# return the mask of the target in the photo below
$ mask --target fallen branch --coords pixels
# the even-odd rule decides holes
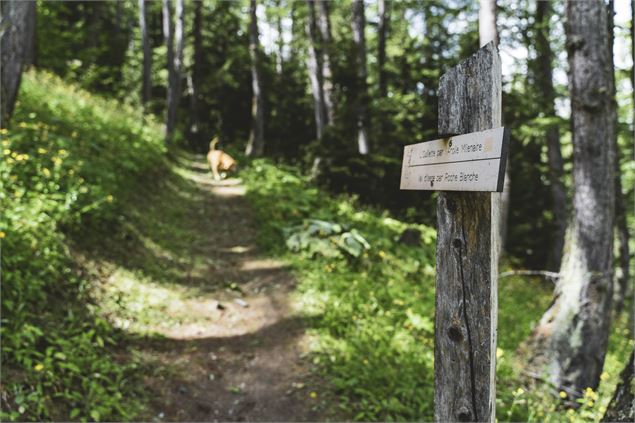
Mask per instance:
[[[510,271],[504,272],[499,275],[499,278],[501,278],[518,275],[519,276],[542,276],[549,279],[556,280],[561,277],[560,273],[541,270],[516,270],[514,271]]]

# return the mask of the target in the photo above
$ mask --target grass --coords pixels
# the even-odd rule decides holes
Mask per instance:
[[[406,224],[379,210],[360,206],[354,198],[343,196],[334,198],[314,187],[308,179],[292,167],[276,166],[265,160],[257,160],[243,171],[249,197],[261,223],[259,241],[263,248],[291,262],[299,282],[299,305],[312,324],[314,362],[329,381],[344,413],[357,421],[388,420],[392,421],[433,420],[433,411],[435,231],[430,227]],[[499,323],[497,357],[497,418],[502,421],[599,421],[605,410],[633,344],[625,335],[627,324],[623,318],[614,325],[601,384],[597,393],[588,389],[577,410],[565,407],[547,387],[530,383],[523,374],[523,357],[516,351],[550,303],[553,286],[533,278],[509,277],[499,281]],[[370,245],[357,257],[344,251],[332,252],[340,248],[328,229],[312,234],[310,228],[315,219],[357,231]],[[407,228],[420,230],[421,246],[407,246],[398,241],[400,234]],[[286,238],[298,231],[298,227],[304,228],[305,249]],[[294,247],[292,253],[284,245]]]
[[[157,180],[166,168],[160,127],[141,112],[77,89],[47,72],[30,72],[23,75],[19,99],[10,129],[2,131],[2,160],[0,164],[0,236],[2,243],[2,354],[1,419],[6,420],[131,420],[142,408],[137,365],[134,361],[122,361],[118,353],[124,343],[123,335],[102,318],[92,296],[92,282],[73,251],[73,240],[116,226],[118,213],[123,203],[145,180]]]

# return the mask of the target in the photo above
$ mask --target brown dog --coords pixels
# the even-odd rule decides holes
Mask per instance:
[[[218,172],[227,172],[231,171],[235,169],[237,164],[235,160],[230,156],[226,153],[221,150],[216,150],[216,144],[219,142],[218,137],[216,137],[210,141],[210,149],[207,155],[207,160],[215,180],[220,180],[222,175]]]

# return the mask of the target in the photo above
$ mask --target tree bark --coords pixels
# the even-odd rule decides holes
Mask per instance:
[[[29,56],[29,51],[32,47],[35,29],[33,15],[35,11],[36,2],[5,1],[0,4],[2,17],[1,24],[2,30],[0,43],[1,57],[0,106],[0,127],[7,127],[12,114],[19,89],[22,73]]]
[[[500,193],[440,192],[437,207],[437,262],[435,316],[435,421],[495,421],[495,383],[498,256],[496,244],[498,240],[496,224],[500,198]],[[494,43],[490,43],[442,76],[439,85],[439,131],[440,135],[469,133],[501,126],[501,102],[502,94],[500,58]]]
[[[358,150],[359,154],[364,155],[369,154],[369,144],[367,126],[368,128],[368,101],[367,78],[366,55],[365,28],[365,9],[363,0],[353,0],[352,10],[353,12],[353,37],[356,48],[357,58],[356,57],[357,71],[357,102],[356,106],[357,122],[357,132]]]
[[[306,31],[310,42],[309,44],[307,58],[307,66],[314,102],[314,110],[316,126],[316,131],[317,139],[321,139],[327,121],[325,104],[324,100],[322,67],[320,62],[321,58],[317,28],[315,5],[312,0],[307,0],[308,12],[306,27]]]
[[[175,87],[174,82],[175,78],[174,59],[174,45],[173,41],[174,35],[174,29],[172,21],[171,0],[163,0],[162,6],[163,12],[163,32],[167,50],[167,61],[168,79],[167,84],[166,113],[166,143],[171,143],[174,130],[174,123],[172,110],[175,103]]]
[[[184,36],[184,0],[176,0],[175,5],[175,18],[176,18],[174,31],[175,47],[175,58],[173,80],[173,102],[170,108],[171,117],[173,132],[176,125],[176,121],[179,103],[180,104],[183,75]]]
[[[325,111],[326,125],[332,125],[335,118],[334,102],[333,95],[332,66],[331,53],[333,48],[331,30],[329,4],[327,0],[317,0],[318,18],[321,43],[320,42],[321,62],[322,88],[324,107]]]
[[[139,6],[139,21],[143,54],[142,86],[142,104],[145,106],[151,98],[151,91],[152,87],[151,76],[152,58],[150,42],[148,32],[146,17],[146,0],[139,0],[138,4]]]
[[[480,0],[479,17],[479,43],[481,47],[492,41],[497,48],[498,46],[498,39],[496,7],[496,0]],[[505,174],[503,190],[500,197],[500,213],[497,214],[498,239],[497,246],[499,256],[503,252],[506,240],[509,209],[511,180],[509,171],[510,165],[510,161],[508,158]]]
[[[542,318],[531,339],[534,354],[531,358],[530,365],[540,370],[546,370],[552,383],[576,399],[587,386],[596,389],[606,354],[610,322],[613,287],[613,238],[615,183],[614,172],[615,146],[611,136],[613,129],[610,100],[611,82],[607,64],[609,52],[606,9],[603,2],[568,1],[566,8],[567,19],[566,34],[569,61],[572,129],[574,156],[573,170],[574,192],[572,220],[568,226],[563,259],[552,305]]]
[[[194,15],[193,26],[194,46],[193,66],[189,81],[190,89],[190,132],[193,134],[198,134],[200,124],[199,121],[199,109],[198,104],[200,89],[200,85],[202,78],[202,72],[201,68],[203,59],[203,44],[201,28],[202,26],[202,1],[194,1]]]
[[[623,370],[620,375],[620,382],[616,388],[614,395],[609,405],[605,414],[602,419],[603,422],[631,422],[635,421],[635,385],[633,384],[634,376],[634,352],[632,352],[629,361]]]
[[[386,43],[389,21],[389,13],[390,3],[385,0],[379,0],[378,5],[379,20],[378,29],[378,75],[379,95],[383,98],[387,96],[387,75],[385,70],[386,56]]]
[[[491,41],[492,41],[498,46],[499,42],[496,24],[497,20],[496,7],[496,0],[480,0],[479,15],[479,38],[481,47]]]
[[[561,150],[558,126],[554,124],[546,128],[545,136],[547,145],[548,156],[549,178],[551,189],[553,220],[554,227],[548,262],[548,269],[555,271],[560,269],[567,221],[567,196],[563,180],[564,172],[564,165]],[[555,100],[556,96],[553,84],[552,72],[553,54],[549,41],[549,23],[552,11],[550,3],[545,1],[536,3],[535,26],[535,44],[536,54],[535,79],[539,94],[540,109],[547,116],[555,116]]]
[[[249,49],[251,61],[252,85],[253,94],[252,103],[252,127],[246,150],[246,156],[261,156],[264,151],[264,116],[261,80],[259,69],[259,60],[258,56],[259,46],[259,37],[257,17],[257,5],[256,0],[250,0],[250,18],[249,34],[250,42]]]
[[[283,71],[284,63],[284,58],[283,54],[284,46],[284,42],[282,22],[282,11],[283,9],[282,0],[277,0],[276,3],[277,11],[276,16],[277,44],[276,71],[278,75],[282,75]]]
[[[617,314],[621,313],[627,291],[628,283],[630,277],[629,261],[630,255],[628,241],[629,243],[629,235],[626,217],[626,210],[624,202],[624,195],[622,191],[620,161],[620,151],[618,143],[618,136],[617,131],[618,121],[615,80],[615,74],[613,54],[614,36],[614,4],[613,0],[609,0],[607,7],[607,14],[609,45],[609,60],[607,64],[609,68],[609,72],[611,87],[611,106],[610,111],[613,124],[611,137],[614,143],[615,153],[615,222],[617,235],[619,243],[619,266],[621,271],[616,280],[614,292],[614,308]]]

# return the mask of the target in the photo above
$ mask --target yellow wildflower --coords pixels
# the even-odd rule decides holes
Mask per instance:
[[[45,149],[40,147],[39,149],[38,147],[38,153],[40,154],[44,154],[48,151]]]
[[[4,149],[3,152],[4,155],[9,155],[11,154],[11,150],[9,149]]]
[[[8,130],[5,128],[1,128],[0,130],[0,134],[4,135],[8,134]]]
[[[559,394],[560,398],[567,398],[567,393],[564,391],[560,391]]]
[[[112,203],[114,198],[113,197],[112,195],[108,195],[106,198],[106,201],[110,203]]]
[[[4,231],[0,231],[0,239],[1,239],[5,238],[6,234]]]
[[[38,364],[34,366],[34,369],[38,372],[42,371],[44,369],[44,365],[40,363],[38,363]]]
[[[50,170],[47,168],[43,168],[42,171],[45,177],[50,177]]]
[[[311,391],[309,395],[312,399],[318,398],[317,397],[317,393],[315,391]]]
[[[59,152],[60,156],[63,156],[67,155],[67,151],[64,149],[60,149]]]

